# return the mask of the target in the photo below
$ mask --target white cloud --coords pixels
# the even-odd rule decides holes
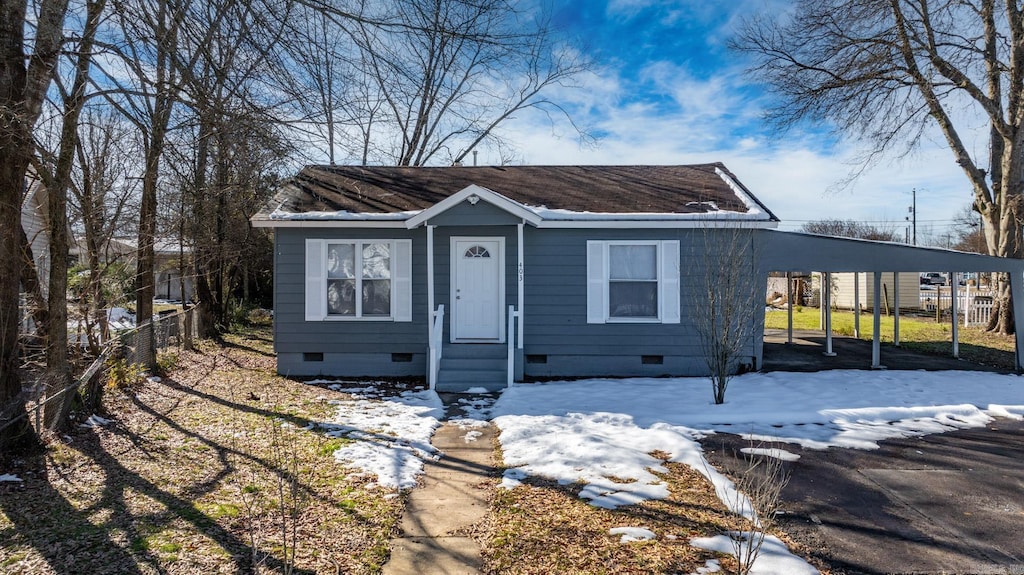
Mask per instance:
[[[760,119],[762,109],[740,68],[722,70],[706,80],[696,77],[683,66],[667,62],[652,62],[637,74],[645,90],[653,89],[662,99],[635,96],[639,88],[623,78],[618,69],[608,67],[594,72],[581,90],[565,90],[551,96],[574,112],[574,119],[601,137],[596,147],[583,147],[566,124],[552,126],[549,115],[525,112],[501,129],[503,135],[518,146],[523,164],[683,164],[722,161],[783,221],[783,229],[794,229],[804,221],[828,218],[886,221],[901,229],[911,201],[911,189],[918,188],[919,233],[930,222],[940,231],[956,210],[972,200],[966,179],[939,137],[924,139],[918,152],[895,163],[881,163],[866,171],[850,187],[835,189],[856,167],[862,151],[852,144],[831,144],[823,134],[795,131],[781,137],[772,136]],[[497,161],[481,153],[481,164]]]

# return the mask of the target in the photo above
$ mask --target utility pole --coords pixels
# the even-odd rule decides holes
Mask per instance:
[[[906,220],[911,221],[912,225],[912,240],[913,245],[917,245],[916,228],[916,188],[912,188],[912,206],[908,210],[910,215],[906,217]]]

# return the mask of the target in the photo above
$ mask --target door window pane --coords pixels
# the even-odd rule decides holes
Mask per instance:
[[[482,246],[477,245],[470,248],[464,253],[464,258],[491,258],[490,254],[488,250]]]

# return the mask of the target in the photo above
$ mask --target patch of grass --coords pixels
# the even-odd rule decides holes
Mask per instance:
[[[26,558],[28,554],[24,552],[15,553],[6,558],[2,561],[0,561],[0,567],[8,567],[20,562]]]
[[[334,452],[341,448],[342,446],[353,443],[353,440],[345,438],[336,438],[325,441],[319,449],[319,453],[324,456],[333,457]]]
[[[180,544],[172,542],[165,542],[157,545],[156,549],[162,553],[176,553],[182,549],[182,547]]]
[[[234,518],[239,516],[242,511],[238,504],[230,503],[217,503],[204,512],[212,519],[218,519],[226,517]]]
[[[1009,369],[1013,368],[1013,353],[1016,345],[1015,337],[991,333],[978,327],[959,327],[960,357],[966,360]],[[900,346],[917,351],[939,355],[949,355],[951,347],[952,334],[949,322],[936,323],[934,319],[900,315]],[[793,321],[794,329],[803,330],[820,330],[820,311],[816,308],[805,308],[800,312],[794,307]],[[833,311],[832,316],[833,333],[850,337],[854,335],[854,314],[850,311]],[[785,310],[765,312],[765,329],[787,329],[788,314]],[[893,343],[894,317],[883,315],[880,319],[880,342]],[[860,318],[860,339],[871,341],[873,337],[873,318],[871,314],[862,314]]]
[[[171,351],[157,353],[156,362],[156,374],[162,377],[172,372],[177,366],[180,360],[178,353]]]

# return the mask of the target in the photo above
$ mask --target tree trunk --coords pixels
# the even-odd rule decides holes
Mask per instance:
[[[28,0],[0,0],[0,451],[33,442],[34,437],[25,413],[18,367],[19,283],[22,261],[20,256],[21,204],[25,176],[33,151],[33,127],[41,112],[42,102],[49,86],[60,49],[64,16],[67,9],[67,0],[42,0],[36,3],[34,51],[30,58],[24,51],[26,44],[24,34],[28,9]]]
[[[209,274],[212,264],[211,234],[209,232],[209,196],[211,192],[207,184],[210,149],[215,130],[208,110],[203,110],[200,119],[197,153],[195,195],[193,206],[193,266],[198,303],[194,312],[198,321],[197,332],[200,338],[215,338],[219,335],[216,326],[216,315],[214,309],[215,298]]]
[[[155,38],[157,46],[152,116],[147,138],[138,231],[138,243],[136,277],[136,361],[149,370],[156,369],[156,359],[153,322],[153,300],[155,296],[155,280],[154,273],[155,261],[154,246],[156,231],[158,177],[171,114],[176,100],[176,88],[173,60],[177,37],[177,25],[173,20],[174,16],[166,3],[160,2],[155,17]]]
[[[84,105],[92,54],[93,41],[106,0],[88,2],[86,23],[78,49],[75,78],[69,94],[64,103],[65,110],[58,156],[54,174],[48,183],[48,203],[50,238],[50,269],[48,299],[49,322],[46,354],[47,366],[46,370],[47,402],[44,412],[44,425],[47,430],[58,431],[66,424],[74,394],[67,391],[73,382],[69,359],[67,321],[67,284],[69,241],[67,213],[67,196],[77,143],[79,117]]]
[[[1024,245],[1021,202],[1024,196],[1024,144],[1013,139],[1007,141],[992,137],[1001,144],[994,148],[1001,152],[1001,157],[994,157],[989,161],[993,171],[991,191],[975,188],[975,203],[979,208],[984,221],[983,229],[990,256],[1024,259]],[[996,283],[996,299],[992,314],[986,327],[987,331],[1008,335],[1015,333],[1010,284],[1005,274],[999,274]]]
[[[29,148],[27,139],[13,118],[9,117],[6,111],[10,109],[5,106],[0,124],[0,453],[31,444],[33,440],[33,431],[26,415],[21,381],[18,372],[19,346],[18,342],[19,326],[19,281],[22,260],[19,252],[21,227],[20,206],[25,174],[28,164]],[[9,69],[4,71],[7,78],[0,77],[0,85],[6,85],[6,79],[10,77]]]
[[[136,318],[137,326],[135,352],[136,361],[150,371],[156,368],[153,323],[153,301],[155,294],[154,266],[155,262],[154,248],[157,205],[156,190],[163,135],[161,131],[161,137],[150,141],[146,156],[146,169],[143,181],[143,187],[139,221],[136,276],[135,282],[136,296]]]

